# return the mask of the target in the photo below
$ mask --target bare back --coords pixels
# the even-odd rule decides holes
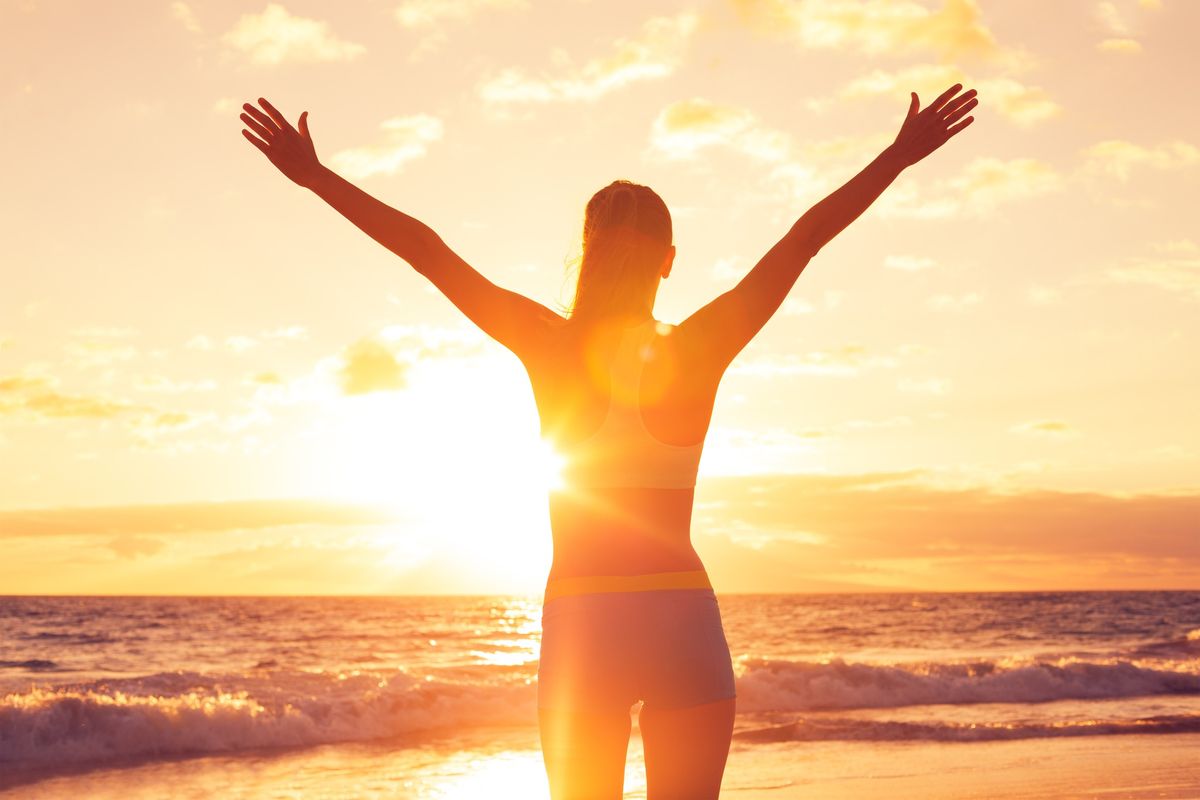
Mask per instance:
[[[611,370],[626,331],[614,324],[584,327],[564,321],[551,341],[527,367],[541,419],[542,436],[569,465],[584,459],[587,445],[616,408],[637,416],[645,431],[661,445],[697,453],[710,424],[720,374],[699,362],[699,353],[675,327],[657,324],[642,353],[638,381],[625,383],[614,379]],[[555,554],[550,578],[584,575],[628,575],[702,568],[690,541],[690,522],[695,486],[664,488],[650,485],[598,486],[581,478],[574,483],[568,478],[566,484],[550,493],[550,512]],[[612,453],[616,463],[607,465],[637,472],[640,452]]]

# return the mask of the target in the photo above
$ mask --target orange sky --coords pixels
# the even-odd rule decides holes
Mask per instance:
[[[475,330],[416,273],[273,168],[240,134],[239,104],[264,95],[292,119],[305,109],[321,160],[383,200],[424,220],[492,280],[557,308],[568,301],[584,202],[619,176],[653,186],[673,209],[678,259],[659,295],[657,318],[675,323],[736,282],[807,207],[862,168],[896,134],[911,88],[927,100],[956,80],[981,92],[973,128],[910,171],[807,267],[786,304],[724,377],[702,465],[693,536],[720,592],[855,589],[1200,588],[1200,314],[1200,233],[1194,221],[1200,177],[1200,111],[1187,98],[1200,5],[1182,2],[811,1],[615,3],[520,0],[406,0],[345,8],[325,3],[52,4],[21,0],[0,7],[0,123],[5,145],[0,320],[0,593],[151,593],[538,592],[550,559],[532,394],[517,359]]]

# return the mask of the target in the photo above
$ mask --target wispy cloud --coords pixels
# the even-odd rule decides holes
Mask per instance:
[[[1013,77],[1005,76],[975,79],[956,66],[924,64],[893,71],[878,69],[851,81],[839,91],[839,96],[848,99],[876,96],[887,96],[895,99],[900,109],[906,108],[911,92],[917,92],[923,104],[931,101],[949,86],[959,82],[965,87],[977,89],[981,104],[975,116],[994,110],[1005,118],[1021,127],[1030,127],[1055,117],[1062,111],[1060,107],[1041,87],[1029,86]]]
[[[1096,46],[1100,51],[1122,54],[1136,54],[1142,51],[1142,46],[1136,37],[1135,23],[1129,21],[1116,3],[1107,1],[1095,4],[1095,17],[1106,35]],[[1130,8],[1130,12],[1135,16],[1140,16],[1140,9],[1158,10],[1162,5],[1156,0],[1143,0],[1137,4],[1141,9]]]
[[[1078,436],[1079,432],[1068,424],[1059,420],[1034,420],[1014,424],[1009,430],[1015,433],[1046,438],[1073,438]]]
[[[495,105],[568,101],[593,101],[606,94],[634,82],[663,78],[673,73],[681,63],[687,45],[698,25],[699,18],[695,13],[686,12],[669,17],[654,17],[645,22],[635,37],[616,40],[609,56],[592,59],[576,70],[567,66],[562,75],[533,77],[520,68],[508,68],[485,80],[479,87],[480,96],[485,102]]]
[[[1123,54],[1136,54],[1142,51],[1142,45],[1136,39],[1122,38],[1108,38],[1101,41],[1097,44],[1097,48],[1104,52]]]
[[[955,177],[938,181],[926,187],[911,179],[901,181],[880,199],[878,205],[880,214],[886,217],[927,219],[944,218],[959,215],[986,216],[999,206],[1058,191],[1063,185],[1063,178],[1049,165],[1032,158],[1021,158],[1006,160],[987,157],[973,160]]]
[[[353,525],[386,523],[395,520],[395,513],[380,507],[304,499],[269,499],[232,501],[85,507],[66,507],[0,510],[0,535],[4,538],[74,535],[115,536],[174,535],[196,533],[260,529],[294,525]]]
[[[394,175],[405,163],[424,156],[430,143],[442,139],[443,125],[439,118],[422,113],[387,120],[381,124],[384,134],[384,142],[340,151],[333,155],[330,162],[334,169],[350,179],[362,179],[376,175]]]
[[[790,137],[784,133],[762,126],[748,109],[718,104],[698,97],[672,103],[658,114],[651,128],[651,147],[670,159],[689,159],[697,157],[703,150],[717,146],[730,148],[751,157],[768,161],[778,161],[786,158],[791,149]]]
[[[392,391],[405,388],[405,366],[398,361],[392,351],[381,342],[371,339],[362,339],[348,347],[343,355],[343,364],[338,375],[342,391],[347,395],[358,395],[381,391]]]
[[[1127,259],[1123,264],[1107,269],[1105,274],[1108,280],[1119,283],[1148,285],[1200,301],[1200,247],[1188,239],[1156,244],[1153,248],[1154,254]]]
[[[696,519],[700,548],[712,565],[713,577],[730,591],[797,591],[813,585],[809,581],[839,580],[917,589],[1134,588],[1194,585],[1200,574],[1200,494],[1195,492],[1122,494],[1036,490],[1001,491],[984,486],[946,487],[925,481],[929,476],[914,472],[849,475],[792,474],[709,478],[698,487]],[[756,554],[735,541],[745,531],[755,531],[760,547]],[[795,530],[815,535],[805,541],[794,541]],[[919,559],[923,565],[915,573],[904,559]],[[1069,557],[1072,569],[1063,573],[1063,559]],[[1132,570],[1115,576],[1115,565]]]
[[[1146,147],[1126,140],[1105,140],[1089,147],[1083,151],[1084,171],[1116,178],[1121,181],[1127,181],[1135,171],[1143,168],[1165,170],[1200,165],[1200,148],[1180,140],[1166,142]]]
[[[177,20],[185,29],[192,33],[200,33],[202,30],[192,10],[189,5],[181,0],[174,0],[170,5],[170,12],[173,18]]]
[[[253,63],[271,66],[295,62],[323,62],[352,60],[365,52],[365,46],[338,38],[329,29],[328,23],[320,20],[292,15],[281,4],[269,3],[262,13],[242,15],[233,28],[222,36],[222,42],[246,54]]]
[[[172,394],[213,391],[218,388],[218,382],[212,379],[188,380],[179,380],[161,375],[135,375],[132,380],[134,388],[141,391],[156,393]]]
[[[791,38],[804,48],[850,50],[871,55],[891,55],[926,52],[950,59],[974,56],[995,59],[1017,59],[1019,55],[1001,47],[983,20],[980,8],[974,0],[947,0],[936,10],[908,0],[881,2],[877,0],[733,0],[733,5],[744,22],[765,35]]]

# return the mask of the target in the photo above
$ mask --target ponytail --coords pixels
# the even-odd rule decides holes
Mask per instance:
[[[657,194],[647,187],[624,180],[618,180],[603,188],[592,197],[586,207],[582,238],[582,252],[576,289],[568,315],[573,319],[592,319],[634,310],[652,284],[672,239],[671,219],[665,204]]]

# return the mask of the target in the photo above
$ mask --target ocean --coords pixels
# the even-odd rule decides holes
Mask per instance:
[[[536,676],[540,629],[540,596],[407,597],[0,597],[0,790],[15,797],[546,797],[536,726]],[[947,768],[986,770],[1014,752],[1027,760],[1056,746],[1065,759],[1112,752],[1144,765],[1161,741],[1200,751],[1200,592],[1138,592],[717,595],[737,674],[738,715],[725,784],[728,796],[823,797],[865,779],[888,795],[887,776],[861,775],[854,765],[890,760],[933,781],[940,767],[908,763],[923,752]],[[1105,794],[1109,796],[1200,797],[1200,761],[1172,757],[1152,774],[1164,776],[1152,794]],[[644,763],[632,744],[625,796],[645,797]],[[812,777],[839,764],[826,785]]]

